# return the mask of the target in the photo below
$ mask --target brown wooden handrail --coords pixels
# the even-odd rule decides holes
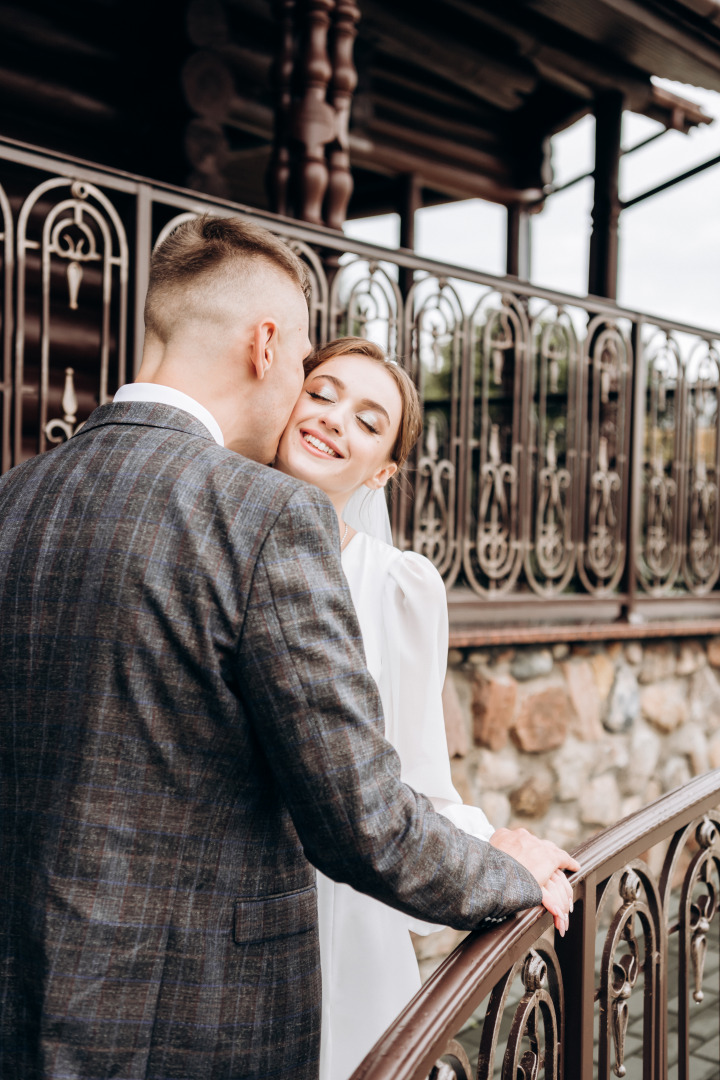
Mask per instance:
[[[540,907],[518,914],[499,927],[470,934],[440,966],[352,1075],[351,1080],[425,1080],[453,1035],[499,981],[553,923],[550,916]],[[597,886],[659,842],[669,838],[720,803],[720,769],[694,779],[606,829],[581,845],[574,853],[583,869],[570,877],[576,900],[576,913],[571,919],[571,931],[557,947],[561,961],[567,961],[572,949],[579,947],[589,899],[585,886],[591,884],[593,897]]]

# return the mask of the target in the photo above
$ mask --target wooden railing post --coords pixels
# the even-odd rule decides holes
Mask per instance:
[[[596,921],[596,876],[590,873],[576,892],[569,930],[565,936],[556,942],[556,950],[562,969],[565,994],[565,1044],[562,1060],[561,1079],[591,1078],[593,1074],[593,1037]]]

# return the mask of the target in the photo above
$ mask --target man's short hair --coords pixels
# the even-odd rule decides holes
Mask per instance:
[[[306,266],[283,241],[261,226],[237,217],[221,217],[205,214],[181,224],[156,248],[151,259],[148,290],[145,305],[145,323],[147,331],[165,338],[165,324],[161,312],[172,294],[213,275],[237,259],[241,271],[251,272],[253,263],[262,262],[282,272],[302,291],[308,301],[310,296],[310,278]]]

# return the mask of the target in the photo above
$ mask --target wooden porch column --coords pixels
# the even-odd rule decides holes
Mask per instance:
[[[422,187],[415,173],[410,173],[401,178],[402,189],[399,201],[400,231],[399,246],[414,251],[415,243],[415,214],[422,206]],[[405,268],[399,268],[399,284],[402,295],[406,297],[413,283],[414,275],[412,270]]]
[[[506,275],[517,277],[519,280],[528,281],[530,276],[530,218],[527,210],[516,204],[507,206],[507,235],[506,258]]]
[[[623,101],[623,95],[616,91],[610,91],[598,98],[595,104],[596,130],[595,143],[594,198],[592,214],[592,231],[590,245],[588,289],[589,293],[616,300],[618,260],[618,221],[620,210],[618,187]]]

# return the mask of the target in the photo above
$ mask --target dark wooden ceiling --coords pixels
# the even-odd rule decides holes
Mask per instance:
[[[506,203],[537,204],[551,178],[546,152],[548,136],[585,113],[607,89],[622,90],[627,107],[684,130],[703,119],[698,111],[654,90],[650,77],[655,74],[720,91],[720,4],[715,0],[435,0],[357,0],[361,11],[355,55],[359,81],[353,104],[350,150],[355,182],[351,216],[396,208],[408,175],[415,175],[427,202],[475,195]],[[0,5],[0,134],[176,184],[185,184],[258,207],[268,206],[264,178],[270,153],[274,119],[271,68],[279,26],[270,0],[66,0],[24,0]]]

